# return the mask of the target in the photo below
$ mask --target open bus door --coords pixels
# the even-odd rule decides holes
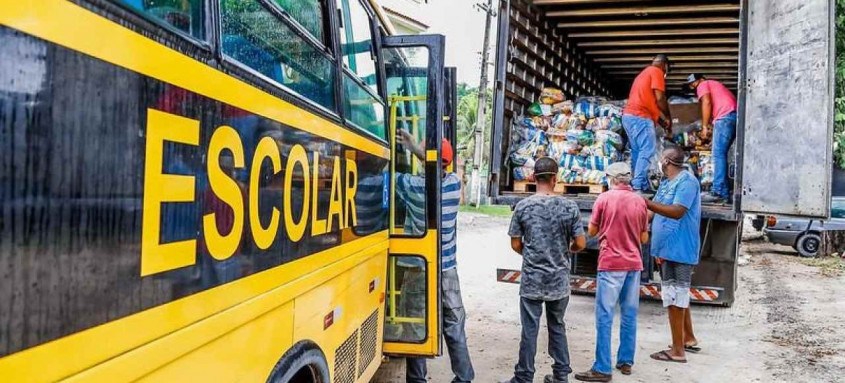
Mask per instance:
[[[442,173],[440,153],[441,140],[444,136],[445,90],[443,54],[445,38],[438,35],[419,35],[415,36],[387,36],[383,38],[381,50],[384,60],[388,104],[389,138],[391,146],[390,181],[390,236],[384,340],[384,352],[392,355],[436,356],[441,354],[440,276],[441,231],[441,181]],[[425,143],[425,159],[420,161],[407,149],[396,143],[398,129],[406,130]]]

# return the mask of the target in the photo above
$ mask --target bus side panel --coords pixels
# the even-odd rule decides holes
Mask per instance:
[[[381,298],[384,290],[384,272],[386,265],[386,251],[380,250],[374,253],[370,251],[365,252],[366,261],[286,304],[194,350],[146,376],[143,380],[152,382],[223,381],[265,382],[275,365],[291,346],[301,341],[307,341],[317,344],[326,356],[330,373],[334,376],[338,369],[343,374],[345,366],[354,366],[350,371],[362,381],[368,381],[380,362],[383,315]],[[344,350],[344,355],[336,355],[335,350]],[[351,344],[355,347],[343,347]]]
[[[379,251],[365,263],[325,284],[295,299],[294,343],[304,340],[310,340],[320,345],[327,358],[333,381],[350,382],[355,381],[368,382],[381,362],[384,314],[384,294],[386,283],[387,251]]]
[[[290,302],[220,337],[144,377],[141,381],[158,382],[262,382],[266,380],[279,357],[292,346],[292,325],[294,317],[294,303]]]

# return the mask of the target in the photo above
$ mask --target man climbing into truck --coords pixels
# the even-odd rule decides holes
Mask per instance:
[[[695,90],[701,106],[702,124],[701,137],[707,139],[712,138],[712,148],[714,171],[714,178],[711,191],[702,195],[702,201],[708,203],[721,203],[730,202],[731,198],[728,177],[728,150],[735,140],[737,120],[737,100],[734,94],[719,81],[708,79],[702,74],[695,73],[689,75],[687,82],[691,89]]]
[[[622,123],[625,132],[631,149],[632,166],[634,173],[632,184],[634,190],[642,193],[651,194],[652,188],[649,183],[648,174],[652,159],[657,151],[656,124],[662,126],[666,131],[667,137],[671,136],[671,117],[666,91],[665,79],[670,67],[670,61],[666,55],[660,54],[655,56],[650,65],[644,69],[635,79],[631,87],[627,104],[623,112]]]

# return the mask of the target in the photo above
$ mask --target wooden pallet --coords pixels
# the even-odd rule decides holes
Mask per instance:
[[[605,185],[583,184],[576,184],[556,183],[554,190],[556,193],[569,194],[600,194],[606,190]],[[536,192],[536,183],[529,181],[514,181],[514,192],[525,193],[531,193]]]

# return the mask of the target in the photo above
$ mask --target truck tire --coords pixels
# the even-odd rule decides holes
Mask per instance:
[[[325,357],[321,350],[308,343],[299,343],[289,350],[276,365],[267,381],[269,383],[329,383],[329,371]]]
[[[806,233],[800,236],[796,243],[796,249],[801,257],[816,257],[820,250],[822,242],[822,237],[817,233]]]

